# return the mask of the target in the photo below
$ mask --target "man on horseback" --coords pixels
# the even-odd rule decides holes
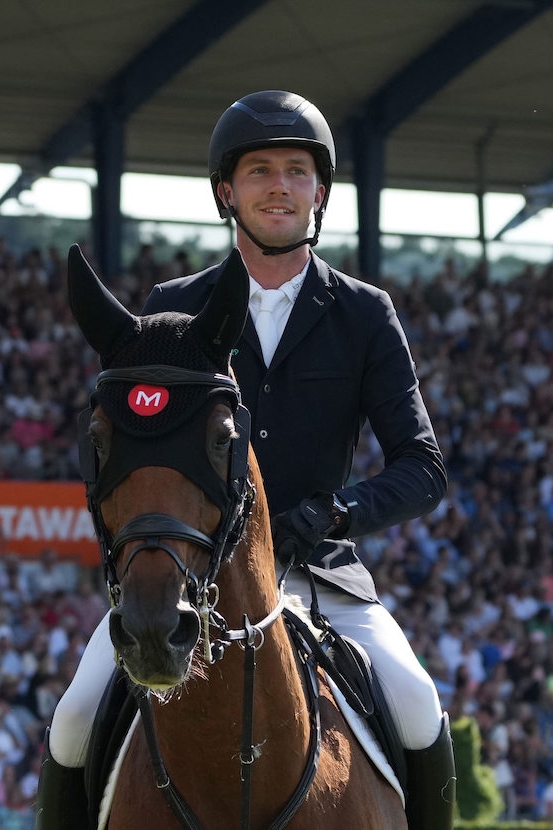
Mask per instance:
[[[335,148],[330,128],[319,110],[300,96],[282,91],[265,91],[246,96],[227,109],[215,127],[210,144],[209,167],[214,196],[222,218],[233,217],[237,226],[237,243],[250,276],[250,314],[232,362],[245,404],[252,414],[252,442],[262,472],[273,525],[275,553],[282,562],[307,563],[318,582],[319,607],[338,632],[360,643],[369,654],[405,750],[408,778],[406,809],[410,830],[452,830],[455,793],[455,770],[447,717],[443,714],[434,684],[417,659],[401,629],[379,601],[370,573],[363,567],[349,538],[378,531],[434,510],[446,491],[446,476],[441,455],[418,386],[407,342],[387,293],[333,270],[314,253],[335,170]],[[113,653],[106,619],[92,637],[73,682],[59,704],[52,723],[38,823],[40,830],[71,830],[87,824],[82,769],[96,707],[113,669]],[[197,314],[204,305],[222,268],[216,265],[203,272],[154,287],[142,313],[171,310]],[[382,448],[386,466],[377,476],[348,486],[352,458],[361,425],[367,418]],[[310,585],[301,570],[293,570],[287,588],[310,602]]]
[[[246,96],[227,109],[215,127],[209,148],[209,170],[215,199],[222,218],[232,217],[237,224],[237,242],[250,275],[250,315],[232,364],[252,419],[252,442],[262,473],[272,519],[275,552],[280,561],[307,562],[318,581],[319,608],[338,632],[360,642],[371,658],[406,752],[408,779],[407,812],[410,830],[451,830],[453,823],[455,770],[449,729],[432,680],[422,668],[400,628],[378,600],[372,577],[360,562],[350,539],[414,518],[435,508],[445,493],[446,477],[442,459],[415,377],[408,346],[388,296],[376,288],[336,272],[313,254],[335,171],[335,148],[330,128],[318,109],[300,96],[282,91],[265,91]],[[196,313],[203,305],[217,276],[217,268],[154,287],[143,313],[172,309]],[[385,453],[385,470],[371,479],[346,487],[360,425],[367,417]],[[298,569],[288,578],[287,589],[310,602],[309,583]],[[274,299],[276,304],[268,314],[264,308]],[[313,236],[307,229],[314,218]]]

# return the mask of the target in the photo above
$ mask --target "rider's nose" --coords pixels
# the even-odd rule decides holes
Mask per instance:
[[[270,192],[277,192],[281,193],[288,192],[289,188],[286,176],[283,172],[275,172],[272,177],[270,184]]]

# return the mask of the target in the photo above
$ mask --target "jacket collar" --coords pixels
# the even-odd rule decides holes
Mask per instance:
[[[312,259],[302,286],[291,312],[290,316],[269,368],[273,369],[291,352],[327,310],[334,300],[333,289],[339,284],[329,265],[312,252]],[[249,313],[246,322],[242,336],[256,353],[261,361],[263,361],[260,343],[251,317]],[[215,280],[219,273],[218,268],[216,273],[211,276]]]

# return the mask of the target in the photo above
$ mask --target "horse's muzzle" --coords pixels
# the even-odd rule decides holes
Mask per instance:
[[[178,609],[171,614],[165,612],[158,617],[138,613],[135,604],[127,604],[123,602],[111,611],[109,624],[111,640],[126,671],[135,683],[159,691],[166,691],[182,684],[189,677],[193,652],[200,638],[201,629],[199,612],[188,602],[181,602]]]

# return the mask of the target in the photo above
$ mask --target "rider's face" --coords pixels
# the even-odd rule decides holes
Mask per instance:
[[[282,246],[294,243],[306,236],[313,212],[319,209],[326,191],[320,181],[313,157],[308,151],[293,147],[275,147],[256,150],[243,154],[238,161],[230,182],[225,182],[224,186],[229,203],[235,208],[241,221],[254,236],[267,246]]]

